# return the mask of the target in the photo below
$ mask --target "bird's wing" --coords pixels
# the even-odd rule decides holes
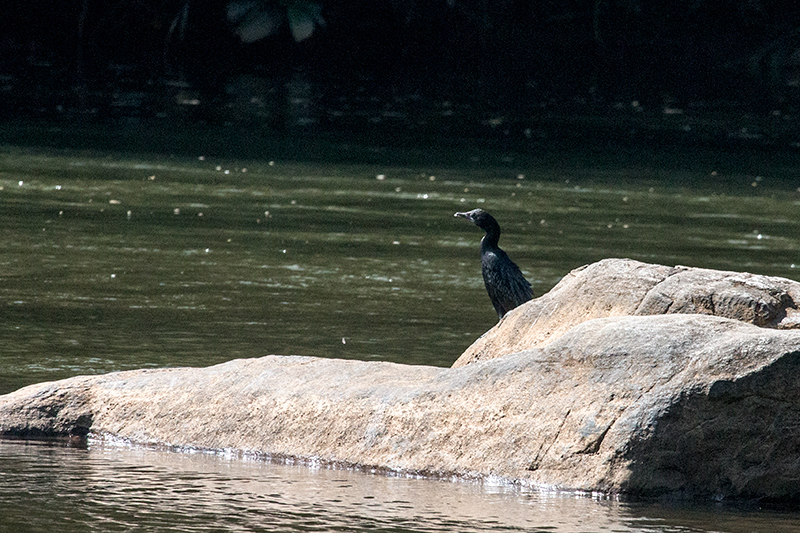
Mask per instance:
[[[533,296],[530,283],[526,279],[517,265],[500,249],[484,254],[482,261],[482,270],[485,284],[491,300],[497,312],[500,317],[512,309],[530,300]]]
[[[508,263],[506,264],[507,272],[506,276],[509,281],[509,291],[514,301],[515,307],[530,300],[533,296],[531,284],[530,284],[521,271],[518,266],[509,259]]]

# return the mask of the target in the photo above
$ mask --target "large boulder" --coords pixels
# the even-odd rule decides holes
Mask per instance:
[[[794,314],[789,306],[766,323],[770,328],[711,314],[670,314],[587,318],[537,346],[452,369],[306,357],[268,357],[233,361],[212,367],[130,371],[33,385],[0,397],[0,435],[18,438],[84,437],[123,439],[138,443],[228,451],[424,474],[475,477],[498,476],[524,484],[651,496],[667,494],[687,497],[800,499],[800,332],[778,327]],[[619,278],[625,289],[607,287],[625,301],[617,304],[612,296],[579,308],[587,316],[615,309],[638,309],[643,301],[662,302],[677,292],[652,292],[662,267],[631,263],[646,281],[628,275]],[[765,293],[780,294],[785,290],[766,284]],[[555,305],[568,307],[575,302],[550,300]],[[637,294],[652,295],[633,305]]]
[[[473,343],[454,363],[455,367],[535,347],[542,347],[582,322],[603,317],[666,314],[708,314],[743,321],[759,326],[780,329],[800,329],[800,283],[783,278],[679,266],[673,267],[649,264],[627,259],[607,259],[574,270],[565,276],[550,292],[515,309],[509,313],[493,328]]]

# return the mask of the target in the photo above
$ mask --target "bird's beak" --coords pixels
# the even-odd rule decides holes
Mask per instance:
[[[466,212],[456,212],[454,215],[454,217],[469,219],[469,214]]]

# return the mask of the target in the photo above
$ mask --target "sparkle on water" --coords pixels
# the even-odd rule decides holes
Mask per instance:
[[[504,230],[501,244],[531,280],[536,296],[545,293],[570,269],[607,257],[628,257],[645,261],[747,271],[791,277],[797,273],[800,194],[794,184],[762,177],[754,189],[749,175],[678,172],[675,181],[693,186],[668,185],[658,171],[627,167],[519,168],[508,158],[495,166],[473,163],[462,168],[388,168],[371,165],[310,164],[270,161],[217,161],[212,158],[126,158],[104,154],[34,153],[7,148],[0,153],[0,222],[3,226],[0,288],[5,316],[0,328],[4,348],[0,392],[7,392],[25,384],[72,375],[151,366],[207,365],[235,358],[281,353],[446,366],[496,321],[480,277],[477,250],[481,232],[452,218],[455,211],[479,205],[494,213]]]

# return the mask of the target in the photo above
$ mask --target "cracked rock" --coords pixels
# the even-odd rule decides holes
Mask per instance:
[[[764,327],[779,329],[800,329],[800,313],[796,302],[800,302],[800,283],[783,278],[678,266],[672,267],[649,264],[627,259],[607,259],[574,270],[565,276],[550,292],[511,311],[499,323],[471,345],[452,366],[456,367],[527,349],[545,346],[573,327],[585,321],[605,317],[668,314],[703,314],[724,317]]]

